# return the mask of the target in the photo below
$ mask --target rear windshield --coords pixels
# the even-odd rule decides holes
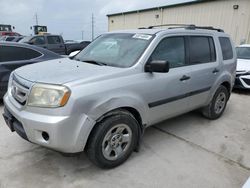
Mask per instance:
[[[237,56],[240,60],[241,59],[250,59],[250,47],[238,47],[236,48]]]

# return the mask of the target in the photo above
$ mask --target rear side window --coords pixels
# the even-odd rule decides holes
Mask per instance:
[[[42,54],[38,52],[31,49],[19,47],[9,46],[0,46],[0,54],[1,54],[0,58],[0,62],[15,61],[28,60],[36,58],[42,55]]]
[[[216,57],[215,48],[214,42],[212,37],[200,36],[190,36],[189,38],[189,42],[190,60],[190,64],[196,64],[207,63],[216,61]]]
[[[61,42],[60,37],[56,36],[48,36],[47,39],[48,39],[48,43],[51,44],[60,44]]]
[[[185,66],[185,42],[184,37],[170,37],[162,40],[156,48],[151,56],[150,60],[164,60],[169,62],[170,66],[170,68]]]
[[[227,37],[219,37],[219,39],[222,51],[223,56],[223,60],[228,60],[233,58],[233,51],[231,43],[229,38]]]

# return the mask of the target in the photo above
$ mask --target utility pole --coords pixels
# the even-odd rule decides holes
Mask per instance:
[[[35,15],[36,25],[38,25],[38,14],[36,13]]]
[[[94,14],[92,12],[92,42],[94,39]]]
[[[84,37],[84,31],[82,29],[82,41]]]

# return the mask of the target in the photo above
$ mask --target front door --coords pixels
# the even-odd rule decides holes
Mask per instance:
[[[147,88],[146,95],[146,100],[148,103],[149,110],[148,119],[149,124],[153,124],[171,117],[178,115],[187,111],[188,107],[188,102],[186,94],[187,94],[189,81],[190,77],[189,73],[190,71],[187,65],[187,61],[185,49],[185,45],[186,41],[185,37],[179,36],[173,36],[162,39],[154,51],[149,59],[149,62],[153,60],[163,60],[168,61],[170,65],[170,69],[168,73],[145,73],[147,81],[146,80],[144,89]]]
[[[58,36],[47,36],[48,44],[48,49],[56,53],[63,55],[65,55],[65,46],[63,41],[60,40],[62,39]]]

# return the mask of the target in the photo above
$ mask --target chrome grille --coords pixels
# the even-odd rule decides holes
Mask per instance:
[[[31,87],[31,83],[30,82],[26,80],[16,76],[17,75],[13,75],[13,78],[11,86],[11,94],[16,101],[22,105],[25,105],[26,101],[27,101],[29,92],[29,88]]]

